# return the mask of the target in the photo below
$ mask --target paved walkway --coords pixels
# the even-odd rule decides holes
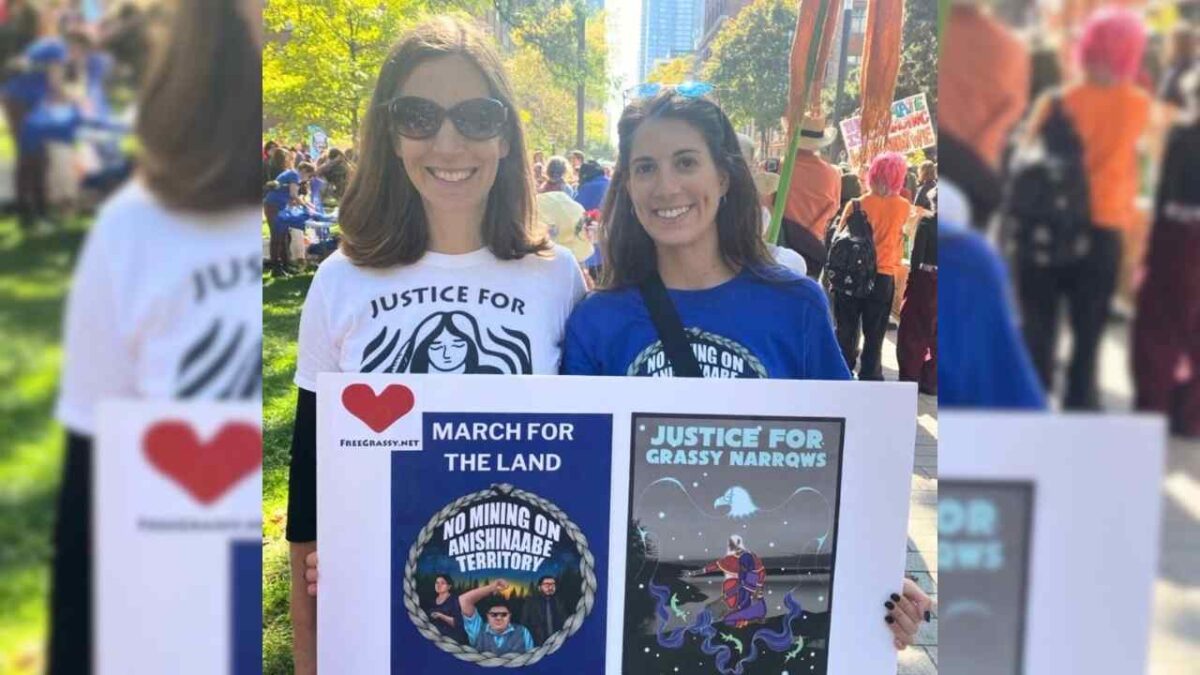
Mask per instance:
[[[1163,488],[1159,570],[1154,586],[1154,602],[1150,633],[1149,675],[1181,675],[1199,672],[1200,656],[1200,441],[1184,441],[1173,437],[1169,443]],[[1102,344],[1100,380],[1102,399],[1107,411],[1131,411],[1134,393],[1129,364],[1129,322],[1115,321],[1110,325]],[[1068,344],[1064,339],[1064,356]]]
[[[919,394],[917,436],[915,440],[915,458],[911,489],[906,574],[915,577],[924,591],[937,600],[937,446],[938,430],[936,397]],[[899,654],[898,675],[925,675],[937,673],[937,620],[936,615],[931,623],[923,624],[916,645]],[[889,330],[883,352],[884,375],[886,380],[898,380],[895,344],[896,330]]]

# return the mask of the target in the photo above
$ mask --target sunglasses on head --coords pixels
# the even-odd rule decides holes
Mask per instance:
[[[699,98],[713,91],[714,87],[708,83],[692,81],[689,81],[669,86],[654,82],[640,84],[633,89],[633,97],[640,99],[651,98],[666,90],[687,98]]]
[[[490,98],[476,98],[463,101],[447,110],[435,102],[424,98],[411,96],[399,96],[386,103],[390,128],[395,133],[412,140],[424,140],[434,137],[439,131],[445,119],[449,118],[459,133],[469,140],[482,141],[494,138],[504,132],[508,119],[508,110],[503,102]]]
[[[488,616],[491,618],[503,618],[509,616],[509,612],[488,612]]]

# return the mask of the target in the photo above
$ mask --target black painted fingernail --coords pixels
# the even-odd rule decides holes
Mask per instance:
[[[924,613],[924,618],[926,622],[931,622],[931,613],[928,609]]]
[[[899,602],[900,598],[901,597],[897,594],[894,593],[890,596],[893,602]]]
[[[895,607],[894,603],[890,601],[885,601],[885,606],[888,610],[892,610],[896,608]]]
[[[886,623],[890,624],[894,623],[895,619],[890,615],[886,615],[885,618]]]

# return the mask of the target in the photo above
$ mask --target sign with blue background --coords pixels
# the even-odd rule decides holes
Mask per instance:
[[[391,458],[392,597],[391,602],[391,672],[476,673],[488,667],[517,667],[528,673],[603,673],[607,603],[602,590],[608,571],[612,415],[602,414],[423,413],[421,451],[393,451]]]

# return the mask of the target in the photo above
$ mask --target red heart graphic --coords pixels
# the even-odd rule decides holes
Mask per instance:
[[[410,389],[402,385],[388,385],[381,394],[376,395],[371,387],[365,384],[353,384],[344,389],[342,399],[344,407],[352,414],[377,433],[382,432],[414,408],[415,397]]]
[[[151,426],[143,437],[143,452],[154,467],[181,486],[201,504],[211,505],[244,477],[254,472],[262,464],[262,439],[260,429],[254,425],[243,423],[231,423],[224,425],[208,443],[201,443],[190,423],[179,421],[164,421]]]

